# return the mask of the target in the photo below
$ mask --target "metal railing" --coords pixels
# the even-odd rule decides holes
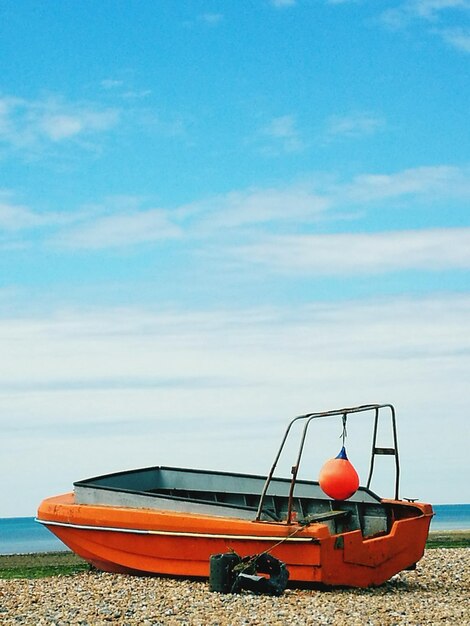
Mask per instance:
[[[345,419],[350,414],[375,411],[370,468],[366,487],[369,488],[373,474],[375,455],[393,455],[395,459],[395,500],[399,500],[399,480],[400,472],[395,410],[391,404],[370,404],[322,412],[310,413],[298,416],[292,419],[286,430],[273,464],[265,482],[260,498],[257,514],[255,519],[259,522],[263,510],[264,500],[285,444],[294,423],[301,420],[306,420],[302,433],[296,462],[291,471],[292,475],[289,492],[287,518],[287,524],[291,524],[294,492],[307,432],[311,422],[315,419],[340,416]],[[393,439],[393,447],[377,447],[378,422],[381,409],[389,409],[391,418]]]

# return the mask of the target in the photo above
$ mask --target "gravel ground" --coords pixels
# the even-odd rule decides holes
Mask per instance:
[[[92,572],[34,580],[0,580],[0,625],[61,626],[71,625],[100,626],[115,624],[122,626],[249,626],[366,625],[385,626],[395,624],[424,625],[470,625],[470,549],[436,549],[427,552],[415,571],[401,573],[381,587],[367,590],[339,589],[328,591],[297,589],[287,589],[281,597],[262,596],[245,593],[238,595],[210,593],[208,583],[153,577],[138,577]]]

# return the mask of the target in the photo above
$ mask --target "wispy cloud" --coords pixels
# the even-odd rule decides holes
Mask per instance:
[[[440,13],[453,9],[464,10],[470,10],[470,0],[407,0],[409,1],[402,4],[402,9],[410,14],[429,20],[436,20]]]
[[[188,239],[218,239],[220,233],[240,242],[260,237],[259,247],[249,248],[255,258],[267,260],[270,250],[279,247],[274,257],[279,259],[272,267],[283,268],[284,251],[288,257],[298,244],[300,253],[291,255],[300,263],[302,258],[313,263],[308,247],[328,251],[344,239],[338,234],[338,240],[319,237],[282,238],[264,241],[262,233],[278,232],[280,225],[286,233],[326,220],[342,222],[353,218],[350,213],[360,207],[361,211],[366,210],[372,205],[374,210],[391,202],[440,202],[470,198],[470,167],[439,166],[415,168],[389,174],[361,174],[349,181],[337,181],[313,177],[311,182],[284,187],[258,188],[236,191],[207,198],[173,208],[145,209],[138,199],[126,199],[117,205],[113,200],[108,201],[100,211],[90,214],[84,212],[81,220],[70,226],[66,233],[63,228],[52,241],[68,247],[99,248],[135,245],[142,242],[159,241],[170,238],[181,237]],[[409,232],[371,237],[370,244],[377,254],[382,244],[385,250],[390,242],[391,248],[401,240],[404,246],[419,244],[423,256],[426,250],[438,245],[444,232],[424,231]],[[349,243],[359,250],[364,241],[352,234]],[[451,230],[448,234],[451,238],[459,232]],[[389,261],[384,260],[381,268],[385,269]],[[417,267],[415,259],[410,267]],[[374,271],[372,264],[367,271]],[[423,232],[423,239],[417,238]]]
[[[120,247],[125,248],[147,243],[177,238],[181,235],[181,229],[169,220],[166,212],[159,208],[143,210],[132,207],[126,210],[120,210],[110,215],[89,216],[68,229],[62,229],[49,239],[49,244],[63,248],[95,250]]]
[[[470,28],[462,23],[462,19],[466,19],[470,11],[470,0],[402,0],[391,7],[380,11],[379,3],[376,3],[380,22],[389,28],[395,30],[410,29],[417,26],[421,26],[431,35],[436,35],[449,45],[462,52],[470,52]],[[363,0],[326,0],[327,4],[336,5],[358,2]]]
[[[397,28],[401,28],[407,25],[414,20],[423,20],[435,23],[448,11],[453,10],[465,11],[470,10],[470,4],[469,0],[407,0],[390,9],[383,11],[381,15],[381,20],[389,26]]]
[[[64,139],[68,139],[78,135],[98,132],[107,130],[116,124],[118,117],[116,110],[100,111],[83,110],[67,113],[61,112],[60,107],[56,110],[51,110],[40,115],[38,122],[38,129],[40,133],[42,132],[45,136],[53,141],[60,141]]]
[[[0,194],[0,241],[11,246],[21,243],[22,247],[28,244],[38,243],[51,247],[64,249],[83,249],[94,250],[121,247],[127,248],[141,244],[177,238],[181,235],[181,228],[169,219],[169,211],[157,208],[143,208],[141,199],[137,197],[118,197],[110,198],[100,204],[79,207],[75,210],[49,211],[37,211],[14,202],[11,198],[11,194]]]
[[[115,126],[119,120],[120,114],[117,109],[105,108],[90,104],[69,103],[60,98],[50,97],[39,100],[28,100],[21,98],[7,96],[0,99],[0,143],[19,150],[30,151],[35,151],[39,150],[47,145],[93,138]]]
[[[19,233],[26,242],[24,231],[36,229],[37,236],[50,246],[73,249],[100,249],[135,246],[144,243],[157,242],[181,237],[190,238],[211,238],[222,231],[235,233],[249,227],[283,223],[309,223],[318,219],[329,208],[329,200],[304,186],[299,185],[285,188],[266,188],[242,190],[211,197],[174,208],[145,208],[145,202],[137,197],[124,197],[110,198],[97,205],[80,207],[76,210],[59,213],[46,212],[40,213],[14,203],[10,200],[2,202],[0,197],[0,227],[4,228],[6,240],[13,242]]]
[[[99,83],[101,88],[106,91],[113,92],[114,95],[123,99],[132,100],[137,100],[145,98],[152,94],[152,90],[145,88],[133,88],[126,84],[124,80],[118,79],[108,78],[103,80]]]
[[[266,188],[237,191],[192,203],[180,208],[175,212],[181,221],[193,224],[198,231],[213,232],[221,229],[248,226],[259,224],[290,222],[294,221],[309,222],[318,218],[329,206],[329,199],[321,196],[305,186],[299,185],[285,188]]]
[[[210,26],[216,26],[222,22],[224,18],[224,15],[220,13],[205,13],[201,15],[200,16],[200,20]]]
[[[98,380],[113,395],[111,380],[132,389],[135,382],[140,381],[136,391],[149,389],[148,383],[163,382],[163,392],[172,396],[179,391],[172,384],[176,379],[187,383],[194,394],[192,381],[199,378],[230,381],[233,393],[248,383],[261,386],[267,382],[287,388],[295,381],[324,380],[325,374],[305,366],[314,354],[316,359],[382,358],[402,360],[421,358],[426,360],[445,355],[468,357],[470,349],[470,302],[469,296],[451,295],[447,297],[369,299],[369,300],[289,306],[205,310],[190,312],[170,308],[158,311],[150,308],[125,307],[84,310],[57,311],[44,316],[3,317],[0,327],[1,352],[10,354],[9,362],[0,362],[1,391],[16,388],[20,393],[22,381],[61,392],[67,383],[74,389],[92,387],[99,392]],[[171,416],[189,408],[180,405],[171,407]],[[200,411],[215,409],[214,399]],[[30,358],[32,353],[44,355],[41,360]],[[334,376],[330,383],[333,395],[336,383]],[[110,396],[110,410],[118,409]],[[154,408],[148,407],[148,416],[154,415]],[[449,333],[449,328],[459,329],[458,333]],[[369,344],[364,337],[374,338]],[[39,405],[34,413],[43,411]],[[292,373],[284,378],[293,365]]]
[[[11,243],[15,242],[14,238],[26,231],[46,230],[51,227],[61,227],[80,218],[80,212],[73,212],[69,213],[63,212],[44,211],[42,212],[34,210],[25,205],[19,204],[14,201],[12,193],[0,191],[0,238]]]
[[[385,124],[384,120],[380,117],[372,113],[363,112],[361,113],[353,113],[345,115],[335,115],[330,117],[327,121],[326,137],[330,139],[343,137],[352,138],[366,136],[374,134],[384,128]]]
[[[409,231],[396,231],[375,233],[278,236],[268,238],[258,243],[241,247],[234,252],[247,263],[258,263],[276,272],[297,273],[321,276],[336,275],[350,276],[358,274],[372,275],[405,270],[427,270],[470,269],[470,228],[444,228]]]
[[[284,115],[272,119],[260,130],[259,137],[261,144],[262,152],[272,155],[296,152],[303,150],[305,146],[298,129],[296,120],[293,115]]]
[[[297,4],[297,0],[270,0],[271,3],[274,7],[279,8],[289,7],[294,6]]]
[[[69,207],[61,211],[40,211],[14,201],[12,194],[0,194],[0,225],[4,244],[15,244],[20,236],[22,245],[34,240],[45,245],[71,249],[87,249],[126,248],[143,243],[157,242],[177,238],[198,241],[205,239],[208,243],[218,241],[221,233],[233,243],[261,239],[260,248],[253,249],[256,258],[268,259],[271,248],[284,241],[285,248],[298,243],[303,257],[310,260],[309,242],[323,248],[330,239],[287,239],[266,241],[263,237],[274,232],[296,233],[303,228],[326,222],[341,224],[361,217],[364,211],[377,211],[386,207],[393,208],[398,200],[402,206],[430,203],[434,206],[438,203],[459,202],[470,199],[470,167],[442,165],[413,168],[392,173],[362,173],[349,180],[339,180],[324,175],[314,174],[307,180],[290,186],[243,189],[208,197],[175,207],[149,206],[149,199],[130,196],[109,198],[92,206]],[[274,258],[283,259],[282,245]],[[283,266],[279,261],[272,266]],[[351,245],[357,240],[352,236]]]
[[[18,231],[37,227],[42,224],[43,221],[40,215],[23,206],[10,202],[7,197],[3,197],[0,193],[0,233],[3,231]]]
[[[470,28],[465,29],[463,28],[448,28],[437,31],[440,36],[448,43],[453,47],[470,54]]]
[[[402,463],[411,465],[402,482],[405,494],[419,493],[422,498],[459,499],[462,488],[452,480],[454,458],[467,459],[464,438],[470,347],[470,297],[450,295],[434,298],[389,298],[264,308],[241,308],[192,312],[133,308],[57,311],[42,315],[2,316],[0,327],[0,352],[9,358],[0,360],[0,426],[3,446],[0,471],[6,475],[20,452],[28,449],[28,463],[17,466],[14,486],[22,492],[22,508],[16,509],[11,497],[3,514],[27,514],[44,495],[44,483],[52,490],[64,490],[80,476],[123,469],[123,457],[127,467],[161,464],[243,471],[265,472],[288,419],[299,413],[377,401],[392,401],[399,408]],[[360,471],[367,472],[370,432],[363,431],[359,420],[349,424],[349,451]],[[337,452],[338,423],[332,430],[317,432],[308,471],[318,471],[325,458]],[[421,451],[436,438],[429,423],[440,423],[443,397],[450,426],[439,431],[440,464]],[[88,454],[72,455],[63,452],[77,445],[77,440],[85,446]],[[377,490],[386,497],[392,488],[388,481]],[[292,459],[288,457],[278,470],[288,473]],[[247,449],[253,450],[253,461],[262,465],[247,465]],[[48,443],[50,437],[60,437],[60,445]],[[214,445],[217,435],[224,439],[225,445]],[[48,464],[41,463],[48,445]],[[52,477],[60,474],[60,482],[52,485]],[[37,446],[38,428],[44,441]],[[36,481],[31,481],[31,467],[35,468]]]
[[[467,26],[455,26],[455,20],[456,16],[465,17],[470,11],[470,0],[408,0],[384,11],[380,15],[381,22],[391,28],[399,30],[420,22],[424,24],[429,34],[437,35],[448,44],[461,51],[468,53],[470,49],[470,33]],[[455,17],[453,24],[448,23],[451,15]]]
[[[436,200],[455,198],[470,198],[470,168],[466,166],[461,167],[445,165],[439,166],[425,166],[403,170],[392,174],[362,174],[355,177],[353,181],[337,188],[338,200],[342,198],[356,202],[367,202],[402,197],[426,198]]]
[[[137,109],[133,115],[135,123],[147,132],[153,132],[160,136],[174,138],[178,137],[181,138],[187,136],[187,127],[185,121],[182,117],[175,114],[166,117],[161,115],[152,108],[145,107]],[[128,98],[140,97],[138,94],[134,95],[127,93],[122,96]]]
[[[100,83],[101,87],[106,90],[110,90],[118,88],[123,86],[124,82],[124,81],[118,79],[108,78],[107,79],[103,79]]]
[[[364,1],[362,0],[327,0],[327,4],[334,4],[332,5],[341,4],[345,4],[349,3],[350,4],[354,3],[354,4]]]
[[[148,89],[142,89],[140,90],[130,90],[124,91],[121,95],[122,99],[133,100],[138,100],[146,98],[152,94],[152,90]]]

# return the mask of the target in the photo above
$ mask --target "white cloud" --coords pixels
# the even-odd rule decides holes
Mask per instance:
[[[279,8],[294,6],[297,4],[297,0],[271,0],[271,3],[274,7]]]
[[[148,89],[144,89],[140,90],[129,90],[122,93],[122,98],[129,100],[138,100],[146,98],[152,94],[152,90]]]
[[[205,13],[200,16],[200,19],[204,22],[210,26],[215,26],[219,24],[223,21],[224,17],[223,14],[217,13]]]
[[[186,382],[194,378],[230,379],[235,386],[251,382],[263,382],[268,377],[279,383],[286,374],[268,361],[278,354],[288,360],[290,368],[297,358],[306,358],[314,350],[319,357],[346,358],[357,355],[396,359],[432,358],[446,354],[464,355],[470,347],[470,334],[464,331],[470,324],[470,296],[450,296],[443,298],[370,300],[361,302],[321,303],[291,308],[283,307],[187,312],[170,309],[162,311],[134,308],[116,308],[81,311],[58,312],[50,316],[3,318],[0,327],[0,342],[11,358],[0,363],[0,389],[41,385],[62,387],[65,382],[74,385],[104,384],[113,379],[133,387],[138,380],[151,382],[160,379],[170,385],[173,378]],[[366,328],[370,329],[375,341],[363,346],[362,340]],[[324,328],[322,333],[303,333],[308,326]],[[344,343],[345,319],[349,320],[349,342]],[[396,325],[399,334],[395,336],[389,330]],[[289,345],[297,355],[288,357]],[[296,374],[300,374],[300,365],[295,367]],[[309,379],[311,371],[302,375]],[[428,344],[431,335],[435,340]]]
[[[468,412],[468,373],[470,365],[470,297],[447,294],[441,298],[348,301],[258,309],[218,310],[187,313],[178,310],[120,309],[59,312],[43,316],[3,317],[0,326],[0,353],[9,357],[0,361],[0,423],[4,448],[0,457],[0,471],[6,473],[21,449],[24,461],[16,470],[4,493],[6,503],[14,502],[14,492],[21,488],[23,509],[4,509],[4,515],[27,514],[44,496],[69,488],[72,480],[97,473],[135,466],[162,464],[266,472],[287,419],[299,413],[370,402],[392,402],[398,405],[404,495],[418,494],[423,499],[457,501],[463,487],[452,473],[458,458],[459,476],[466,476],[465,431]],[[338,444],[339,426],[334,430],[316,432],[305,468],[314,474]],[[354,452],[354,463],[367,466],[370,433],[363,437],[359,421],[349,423],[348,450]],[[86,446],[87,454],[63,455],[79,442]],[[43,463],[45,447],[52,436],[61,444],[48,447],[48,464]],[[31,475],[37,476],[40,467],[41,478],[31,490]],[[416,470],[418,466],[426,473],[425,482]],[[388,483],[379,492],[386,496]]]
[[[277,142],[285,152],[295,152],[303,149],[304,145],[297,127],[295,118],[291,115],[286,115],[274,118],[273,118],[269,124],[264,128],[263,133]]]
[[[154,132],[159,135],[173,138],[186,136],[187,132],[184,119],[177,115],[163,117],[153,109],[146,108],[142,108],[136,112],[135,117],[136,122],[147,132]],[[140,93],[126,92],[122,97],[132,99],[143,98],[151,92],[140,92]]]
[[[251,224],[284,223],[308,224],[338,210],[342,211],[353,206],[396,200],[431,201],[435,202],[470,198],[470,168],[465,166],[438,165],[412,168],[393,173],[375,174],[366,173],[358,175],[349,182],[335,180],[323,175],[313,174],[309,182],[281,188],[264,188],[235,191],[189,204],[176,210],[174,214],[182,224],[186,222],[197,228],[202,227],[214,230],[223,227],[233,227]]]
[[[52,115],[44,117],[41,121],[40,127],[47,137],[54,141],[59,141],[63,139],[71,137],[80,133],[84,129],[84,124],[80,117],[68,115]]]
[[[387,25],[393,28],[402,28],[406,26],[411,22],[417,20],[422,20],[432,23],[437,23],[443,19],[447,13],[453,10],[463,12],[470,10],[470,0],[407,0],[390,9],[383,11],[381,15],[381,20]]]
[[[107,130],[115,125],[117,121],[117,115],[116,111],[95,112],[83,110],[74,114],[52,113],[46,114],[41,118],[39,127],[48,138],[54,141],[59,141],[73,137],[82,133],[98,132]]]
[[[364,274],[371,275],[406,270],[429,270],[470,269],[470,228],[444,228],[421,230],[397,231],[375,233],[280,236],[271,237],[254,244],[241,246],[234,251],[247,263],[259,263],[275,271],[317,275],[340,275],[347,276]]]
[[[76,249],[99,249],[134,246],[139,244],[183,237],[190,238],[212,237],[223,230],[229,232],[249,226],[285,223],[309,223],[319,219],[329,207],[329,200],[300,185],[286,188],[251,189],[231,192],[178,207],[172,210],[161,208],[143,209],[143,199],[133,196],[109,198],[102,204],[81,207],[77,210],[60,213],[47,212],[39,213],[8,201],[2,202],[0,197],[0,226],[11,235],[25,230],[47,226],[51,228],[41,236],[52,247]]]
[[[0,327],[0,350],[10,358],[0,362],[0,401],[8,406],[13,396],[24,399],[28,392],[63,395],[66,391],[78,397],[82,391],[96,396],[108,419],[150,417],[156,413],[155,406],[139,404],[136,415],[131,404],[122,407],[112,399],[117,387],[130,396],[162,396],[158,414],[173,418],[189,411],[194,415],[216,418],[220,400],[210,395],[216,387],[228,387],[231,394],[245,394],[251,400],[254,385],[261,393],[266,384],[277,390],[267,412],[287,393],[292,399],[296,389],[309,397],[308,384],[328,384],[328,395],[334,399],[337,382],[333,373],[335,363],[344,373],[357,362],[369,362],[368,375],[373,376],[374,361],[380,360],[386,369],[396,367],[395,376],[401,377],[399,367],[408,361],[425,366],[436,359],[451,358],[468,362],[470,351],[470,300],[468,296],[447,295],[441,298],[368,300],[280,307],[192,312],[127,308],[58,312],[49,316],[3,318]],[[25,419],[28,424],[39,416],[61,420],[60,406],[51,409],[39,403]],[[207,405],[191,405],[190,398],[200,384]],[[357,394],[353,387],[345,388],[341,403],[351,401]],[[67,407],[69,420],[80,414],[80,405]],[[231,402],[227,402],[227,411],[233,418],[238,415]],[[182,402],[172,406],[170,400],[180,392]],[[1,420],[12,417],[12,411],[1,410]],[[90,414],[80,416],[91,424],[95,417]],[[424,382],[420,401],[426,398]],[[461,380],[466,379],[462,369]]]
[[[337,196],[338,201],[345,200],[357,202],[367,202],[407,196],[412,197],[422,197],[435,200],[455,198],[470,198],[470,168],[466,166],[438,165],[436,166],[425,166],[403,170],[392,174],[362,174],[355,177],[351,183],[337,186],[336,192],[332,190],[333,194]]]
[[[354,4],[362,2],[364,0],[327,0],[327,4],[334,4],[332,5],[341,4]]]
[[[432,20],[436,18],[440,12],[452,9],[466,10],[470,10],[470,0],[410,0],[403,5],[407,11],[419,17]]]
[[[398,3],[392,8],[388,8],[380,13],[380,22],[393,29],[399,30],[419,25],[423,26],[429,34],[438,36],[447,44],[462,52],[468,53],[470,49],[470,33],[468,27],[462,25],[462,21],[470,11],[470,0],[408,0]]]
[[[103,79],[100,84],[102,88],[107,90],[114,89],[120,87],[122,87],[124,83],[122,80],[118,80],[110,78],[106,79]]]
[[[254,241],[254,237],[262,237],[282,226],[284,232],[298,233],[299,228],[328,220],[343,223],[359,217],[366,211],[378,211],[385,207],[393,208],[398,201],[402,207],[412,204],[459,202],[470,199],[470,167],[441,165],[414,168],[392,173],[359,174],[350,181],[340,181],[322,174],[312,175],[308,181],[284,187],[252,188],[212,196],[177,207],[146,208],[147,199],[132,196],[108,198],[103,203],[58,211],[39,211],[12,201],[11,194],[0,194],[0,226],[3,230],[3,244],[15,244],[15,237],[22,233],[21,245],[26,245],[30,236],[37,235],[36,241],[63,248],[102,249],[110,247],[127,247],[146,242],[153,242],[180,237],[207,242],[206,250],[211,253],[213,244],[219,251],[220,234],[234,242]],[[261,248],[265,249],[266,241],[261,239]]]
[[[41,212],[33,210],[27,206],[16,203],[11,199],[12,194],[8,192],[0,192],[0,233],[6,240],[8,236],[16,237],[24,231],[32,231],[38,229],[46,229],[49,227],[63,226],[79,219],[80,213],[64,213],[48,211]]]
[[[108,108],[101,108],[94,105],[66,102],[58,98],[50,98],[39,100],[28,100],[20,98],[5,97],[0,100],[0,142],[17,149],[33,151],[41,149],[49,143],[57,143],[77,139],[93,137],[114,127],[119,121],[119,110]]]
[[[470,53],[470,29],[455,28],[453,29],[444,29],[437,32],[444,40],[452,46],[461,51],[468,53]]]
[[[470,0],[402,0],[390,8],[383,10],[379,13],[379,21],[391,29],[399,30],[412,27],[416,25],[424,27],[429,34],[439,36],[444,42],[458,50],[466,53],[470,52],[470,32],[468,27],[462,25],[462,21],[470,11]],[[342,4],[360,2],[364,0],[326,0],[328,4]],[[371,5],[380,4],[371,2]]]
[[[225,228],[241,227],[259,224],[286,222],[309,222],[316,219],[327,210],[329,203],[328,199],[314,193],[307,187],[299,185],[288,188],[280,188],[250,189],[242,191],[235,191],[181,207],[175,213],[183,223],[192,223],[197,232],[210,232]]]
[[[142,209],[143,198],[129,196],[119,196],[108,198],[103,204],[86,205],[74,210],[64,210],[60,212],[48,211],[35,211],[26,206],[20,205],[11,200],[11,193],[0,192],[0,236],[3,236],[3,244],[13,248],[20,243],[23,248],[29,243],[41,241],[48,247],[78,249],[103,249],[120,247],[124,248],[140,244],[176,238],[183,234],[180,226],[170,220],[168,211],[158,208]]]
[[[133,196],[108,198],[103,203],[75,208],[67,207],[60,211],[40,211],[13,201],[10,194],[0,194],[0,227],[3,231],[3,246],[13,246],[20,242],[16,238],[21,235],[21,246],[27,245],[29,240],[60,248],[102,249],[133,246],[142,243],[178,238],[196,241],[207,240],[205,249],[209,253],[225,254],[228,238],[232,246],[238,241],[243,249],[243,241],[253,242],[258,237],[257,255],[266,254],[272,244],[267,243],[266,233],[277,232],[281,225],[285,233],[297,233],[300,228],[327,220],[331,223],[357,219],[366,211],[378,211],[385,207],[393,209],[398,201],[402,207],[412,204],[459,202],[470,199],[470,167],[441,165],[413,168],[389,174],[360,174],[349,181],[339,181],[322,174],[312,175],[310,180],[286,187],[250,188],[209,197],[177,207],[145,208],[148,200]],[[224,248],[218,246],[222,233],[225,238]]]
[[[110,78],[101,81],[100,85],[104,90],[109,91],[113,91],[120,97],[124,99],[131,100],[139,100],[145,98],[153,92],[149,89],[129,89],[123,80],[118,80]]]
[[[354,113],[347,115],[335,115],[330,117],[327,121],[327,128],[326,133],[329,138],[337,137],[359,137],[374,134],[380,130],[385,126],[384,120],[377,116],[371,113],[364,112],[362,113]]]
[[[118,247],[125,247],[178,237],[181,233],[180,229],[169,221],[165,212],[160,209],[120,212],[106,216],[100,216],[86,220],[67,230],[63,230],[51,239],[50,243],[56,246],[77,249],[100,249]]]
[[[35,228],[43,223],[40,215],[28,209],[27,207],[11,203],[7,200],[2,200],[2,196],[0,194],[0,231],[19,231],[25,229]]]

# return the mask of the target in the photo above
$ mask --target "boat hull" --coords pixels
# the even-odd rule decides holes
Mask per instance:
[[[38,511],[38,520],[45,525],[74,552],[101,570],[112,572],[155,574],[191,577],[208,577],[210,555],[234,551],[242,557],[268,551],[275,557],[286,563],[291,581],[362,587],[380,585],[400,571],[411,567],[422,557],[433,509],[427,504],[413,503],[417,515],[395,520],[389,533],[365,539],[359,530],[333,535],[325,523],[314,523],[306,527],[300,525],[239,519],[170,511],[83,504],[75,504],[74,493],[43,500]],[[403,503],[386,501],[399,506]]]

